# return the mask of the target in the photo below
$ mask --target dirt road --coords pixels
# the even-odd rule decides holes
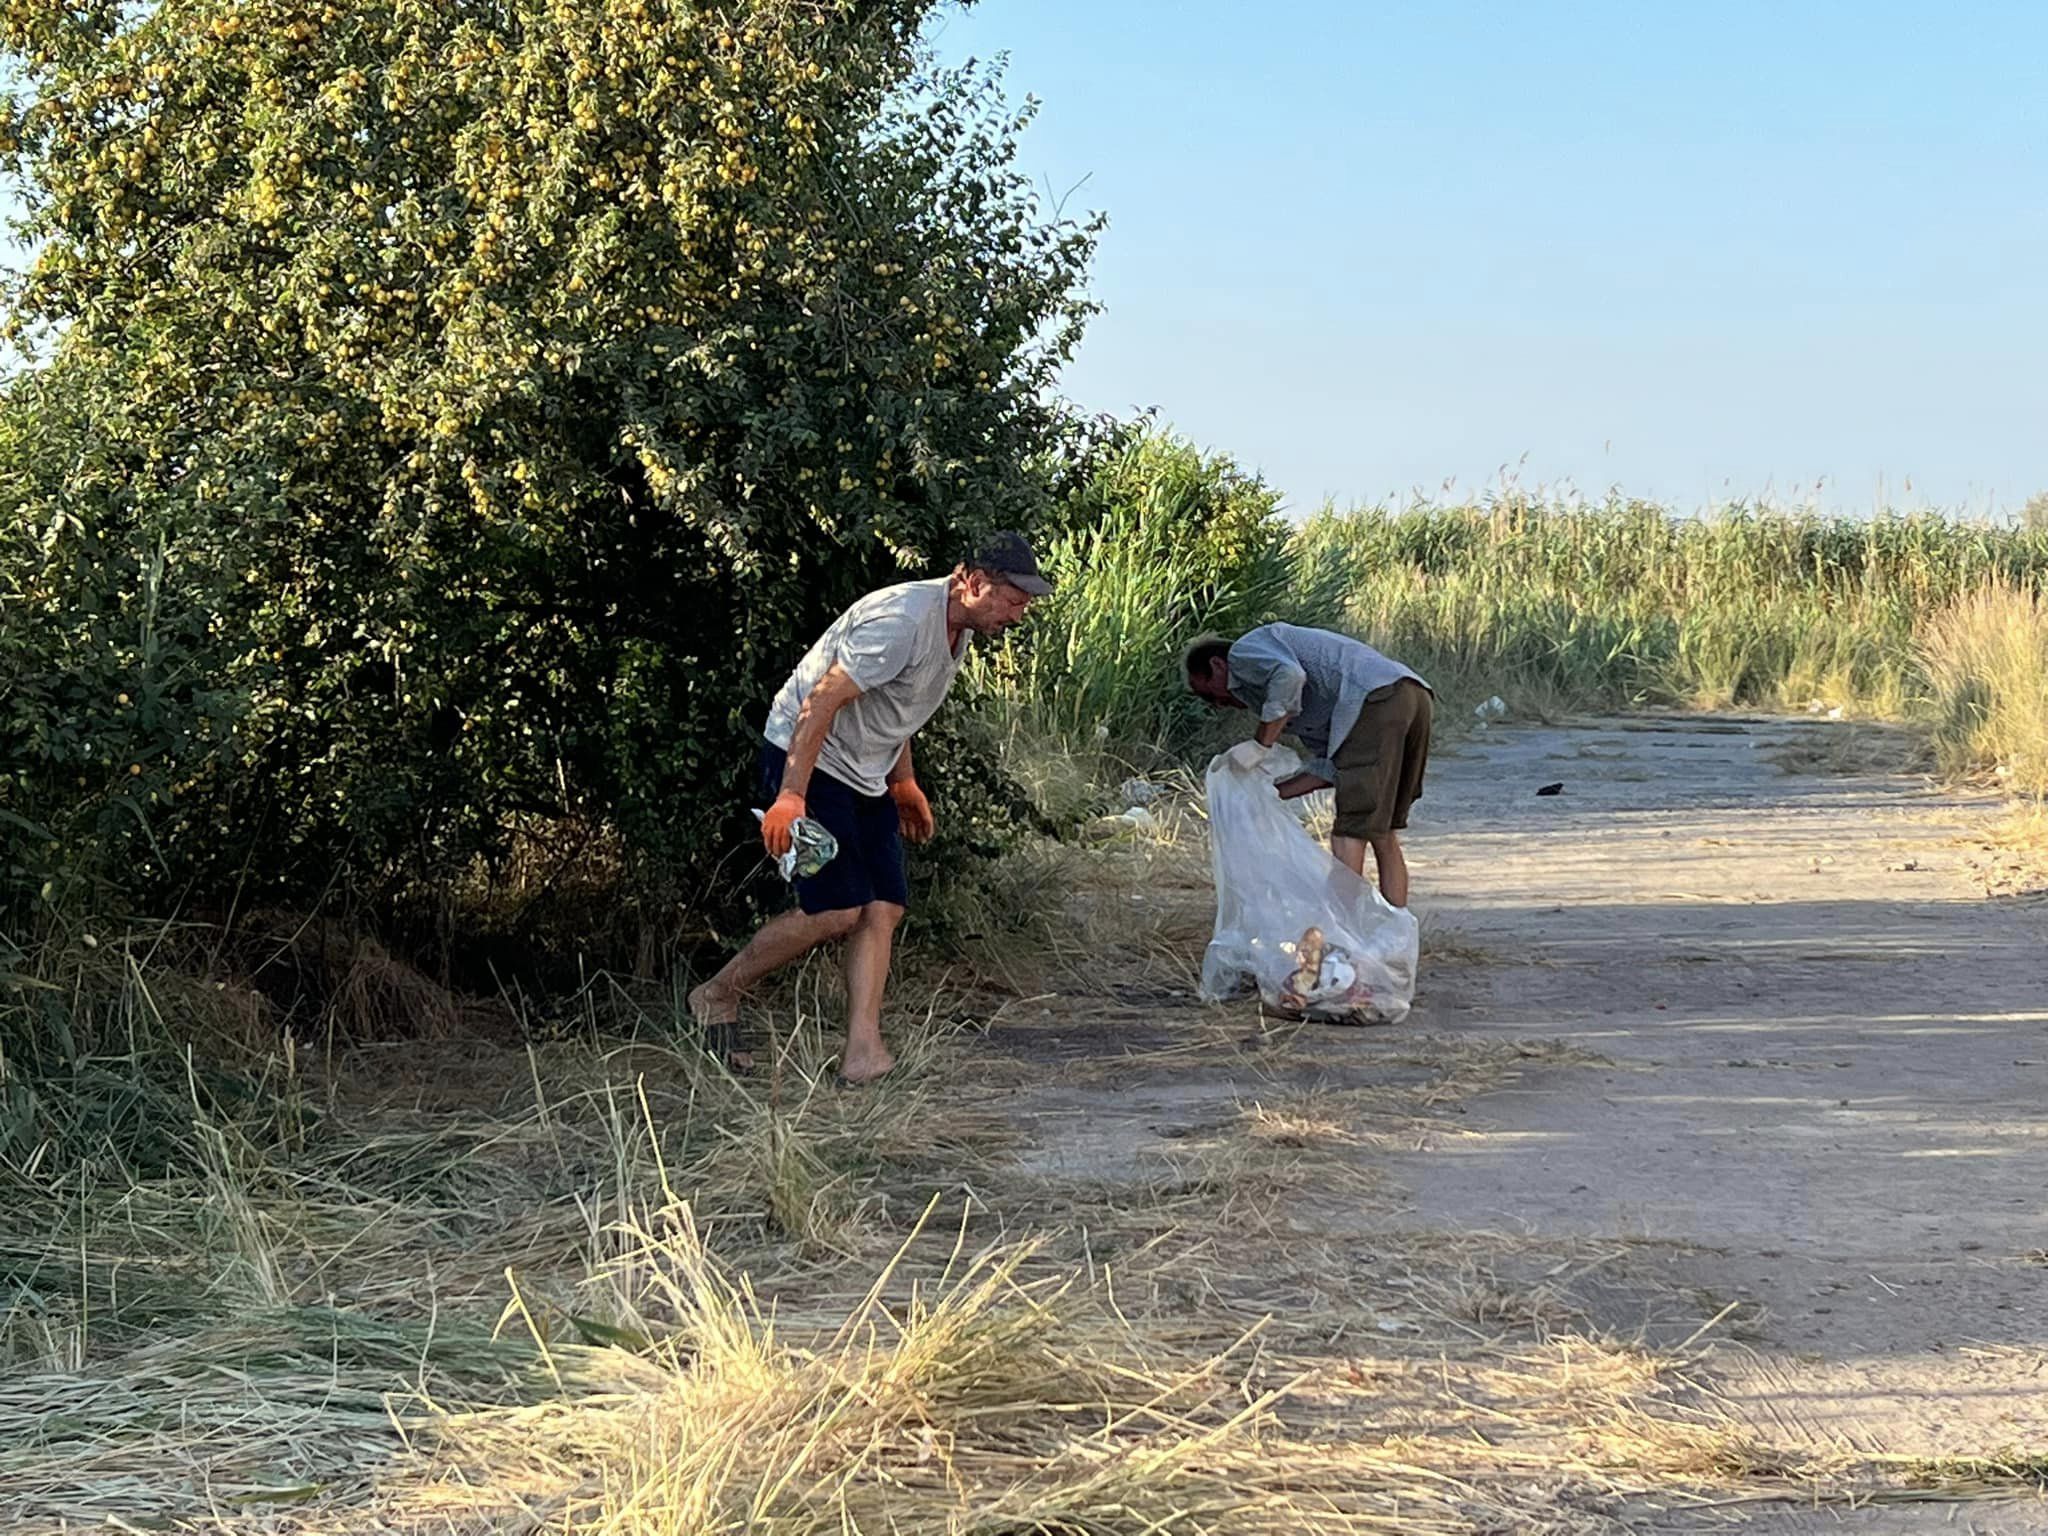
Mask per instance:
[[[1787,775],[1771,759],[1828,725],[1734,720],[1605,722],[1574,729],[1498,730],[1437,766],[1414,836],[1417,902],[1454,958],[1430,972],[1414,1027],[1475,1038],[1560,1037],[1606,1059],[1607,1067],[1532,1072],[1467,1106],[1463,1127],[1387,1164],[1408,1205],[1401,1220],[1439,1229],[1636,1238],[1659,1279],[1732,1304],[1708,1364],[1709,1383],[1764,1444],[1914,1458],[2048,1455],[2048,902],[1986,896],[1981,838],[1997,807],[1898,777]],[[1955,1509],[1816,1515],[1810,1529],[2048,1531],[2048,1510],[2014,1504],[1966,1518]],[[1601,1303],[1613,1326],[1660,1326],[1622,1284]],[[1810,1528],[1780,1512],[1772,1529]]]
[[[1674,717],[1493,730],[1435,760],[1410,842],[1425,959],[1415,1014],[1391,1030],[1261,1026],[1252,1004],[1203,1009],[1190,981],[1214,909],[1198,830],[1151,855],[1080,918],[1084,977],[1010,1006],[989,1042],[1020,1066],[1001,1099],[1020,1136],[1017,1173],[1044,1181],[1081,1220],[1167,1198],[1207,1199],[1217,1266],[1188,1305],[1246,1317],[1279,1309],[1310,1368],[1377,1382],[1386,1363],[1353,1359],[1359,1332],[1407,1355],[1411,1372],[1500,1352],[1549,1360],[1540,1392],[1523,1383],[1489,1405],[1451,1380],[1408,1421],[1368,1391],[1361,1411],[1432,1436],[1433,1455],[1486,1444],[1488,1487],[1510,1507],[1501,1529],[1551,1529],[1561,1510],[1617,1531],[2048,1532],[2048,1262],[2048,900],[1988,895],[1986,835],[2001,807],[1902,776],[1787,773],[1782,755],[1826,756],[1844,729],[1825,721]],[[1695,1362],[1647,1420],[1629,1397],[1581,1396],[1590,1359],[1625,1378],[1632,1350]],[[1675,1413],[1713,1432],[1711,1450],[1656,1443]]]

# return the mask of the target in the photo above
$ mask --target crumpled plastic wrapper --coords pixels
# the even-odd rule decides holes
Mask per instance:
[[[820,823],[807,817],[798,817],[791,824],[791,849],[776,860],[778,871],[786,883],[816,875],[838,854],[838,844],[832,833]],[[754,813],[757,821],[765,820],[765,812],[756,809]]]
[[[1306,1015],[1341,1015],[1372,1008],[1374,997],[1370,984],[1360,979],[1358,965],[1347,950],[1328,942],[1321,928],[1310,926],[1295,943],[1280,946],[1297,964],[1280,988],[1280,1003],[1286,1011]]]

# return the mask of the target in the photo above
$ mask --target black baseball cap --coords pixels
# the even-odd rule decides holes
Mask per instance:
[[[993,574],[1035,598],[1051,593],[1052,585],[1042,574],[1035,556],[1027,541],[1017,532],[1005,531],[990,535],[978,545],[968,562],[969,566]]]

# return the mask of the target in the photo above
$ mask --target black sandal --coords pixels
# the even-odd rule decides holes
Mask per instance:
[[[736,1075],[745,1075],[751,1071],[751,1062],[743,1063],[738,1059],[742,1054],[751,1055],[740,1021],[735,1019],[707,1022],[703,1027],[704,1047],[707,1053],[720,1060],[729,1071]]]

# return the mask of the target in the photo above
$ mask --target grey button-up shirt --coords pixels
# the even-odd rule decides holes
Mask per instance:
[[[1293,717],[1290,731],[1314,757],[1304,769],[1334,783],[1336,770],[1329,757],[1355,725],[1367,694],[1407,678],[1428,686],[1418,674],[1360,641],[1329,631],[1275,622],[1249,631],[1231,646],[1227,658],[1230,692],[1265,722]]]

